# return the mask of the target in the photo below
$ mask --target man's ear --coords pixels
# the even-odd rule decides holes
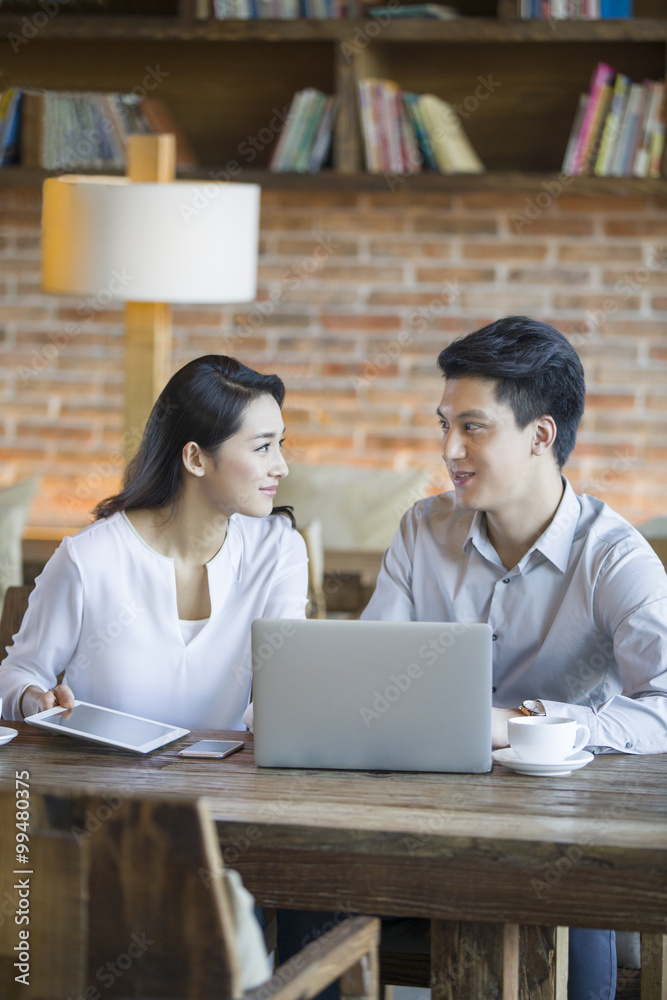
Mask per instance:
[[[549,415],[544,415],[534,422],[534,426],[531,451],[535,455],[542,455],[552,448],[557,435],[557,428],[555,420]]]
[[[183,446],[182,453],[182,461],[185,468],[189,473],[197,477],[201,477],[205,475],[204,460],[202,450],[196,442],[190,441]]]

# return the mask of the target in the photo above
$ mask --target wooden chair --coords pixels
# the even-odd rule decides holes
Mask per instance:
[[[0,661],[4,658],[6,649],[12,642],[12,638],[18,631],[27,608],[29,595],[33,589],[32,585],[9,586],[6,591],[0,622]]]
[[[33,1000],[104,997],[173,1000],[308,1000],[338,978],[342,996],[378,1000],[377,951],[379,920],[362,916],[343,922],[276,970],[270,982],[244,994],[241,989],[241,972],[235,948],[234,924],[217,833],[205,800],[127,799],[120,793],[104,797],[30,792],[29,866],[16,862],[16,800],[13,788],[0,794],[0,866],[6,886],[2,912],[12,916],[0,921],[0,996]],[[29,985],[16,986],[19,930],[12,917],[21,904],[19,893],[4,876],[19,868],[33,874],[8,876],[29,886],[29,944],[30,966]]]
[[[326,617],[326,599],[324,589],[324,552],[322,538],[322,526],[319,520],[315,519],[310,522],[297,528],[305,541],[308,558],[308,598],[307,617],[321,619]]]
[[[382,939],[380,953],[380,984],[386,998],[392,986],[432,988],[432,996],[482,996],[479,987],[480,964],[476,963],[468,969],[443,947],[443,930],[445,934],[444,942],[453,934],[459,936],[463,927],[480,934],[479,926],[432,921],[431,939],[416,941],[407,936],[401,949],[395,941]],[[521,925],[519,929],[519,997],[523,1000],[547,1000],[551,997],[566,997],[567,946],[567,934],[564,928],[544,928]],[[618,968],[616,1000],[664,1000],[663,971],[667,963],[667,935],[641,934],[641,969]],[[442,968],[456,971],[456,976],[444,977],[444,995],[442,989]],[[474,952],[474,938],[470,938],[470,953]],[[434,948],[430,940],[439,942]]]

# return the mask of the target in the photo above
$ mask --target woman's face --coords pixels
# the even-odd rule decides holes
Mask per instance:
[[[264,394],[247,405],[241,427],[238,432],[228,439],[211,455],[200,454],[203,473],[200,477],[202,487],[211,504],[227,516],[237,512],[249,516],[263,517],[270,514],[279,480],[289,473],[281,449],[285,429],[280,408],[272,395]]]

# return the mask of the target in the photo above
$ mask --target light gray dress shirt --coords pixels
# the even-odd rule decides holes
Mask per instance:
[[[404,516],[384,559],[374,594],[361,617],[367,620],[403,620],[488,623],[493,631],[493,662],[494,706],[516,709],[524,699],[541,699],[548,715],[568,716],[590,727],[590,745],[631,753],[667,753],[667,575],[654,551],[637,530],[600,500],[586,494],[576,495],[565,478],[565,491],[553,521],[516,566],[507,571],[487,536],[485,514],[457,509],[454,492],[419,500]]]

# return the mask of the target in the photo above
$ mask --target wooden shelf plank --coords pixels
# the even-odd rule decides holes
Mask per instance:
[[[146,17],[85,16],[61,14],[39,29],[39,40],[95,40],[248,41],[265,41],[270,42],[328,40],[336,41],[351,40],[372,19],[316,20],[311,19],[267,20],[182,21],[176,18]],[[667,19],[602,20],[598,21],[503,21],[493,18],[472,17],[447,21],[398,19],[382,25],[373,42],[458,42],[491,43],[516,42],[557,44],[577,41],[642,42],[659,42],[667,40]],[[0,13],[0,36],[6,38],[11,32],[21,35],[24,26],[22,17]]]
[[[235,176],[236,180],[259,184],[267,190],[300,190],[307,192],[347,190],[351,191],[388,192],[403,190],[451,193],[473,191],[495,191],[511,193],[527,193],[553,190],[553,182],[561,183],[565,193],[584,196],[667,196],[667,179],[577,177],[564,179],[559,173],[489,172],[480,175],[474,174],[442,175],[429,172],[413,176],[395,177],[390,182],[383,176],[363,172],[344,174],[328,169],[315,174],[273,173],[267,170],[245,169]],[[9,167],[0,169],[0,187],[35,187],[41,185],[50,172],[34,168]],[[209,181],[215,172],[214,167],[178,175],[180,180]]]

